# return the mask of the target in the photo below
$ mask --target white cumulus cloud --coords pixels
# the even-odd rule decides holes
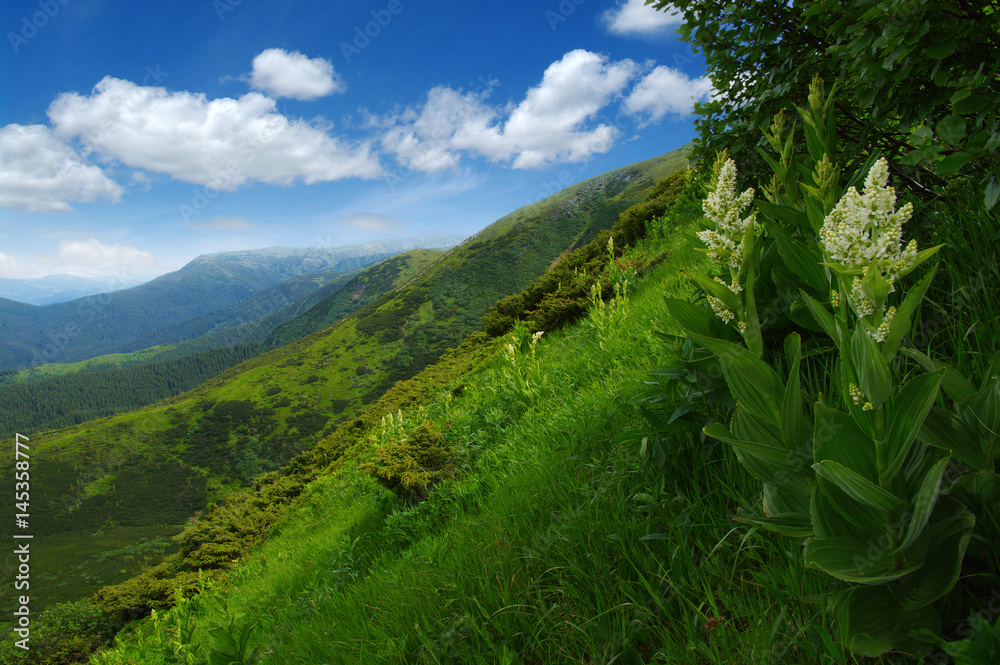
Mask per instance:
[[[378,159],[367,144],[352,145],[305,121],[290,119],[275,111],[275,99],[253,92],[236,99],[228,98],[209,99],[203,94],[145,86],[107,76],[86,96],[74,92],[60,94],[47,110],[57,136],[77,137],[104,158],[117,160],[133,168],[168,174],[176,179],[231,192],[252,181],[288,185],[300,180],[308,184],[354,177],[373,178],[383,173]]]
[[[381,146],[409,168],[429,172],[439,171],[456,166],[464,150],[516,168],[538,168],[554,162],[579,161],[610,149],[619,131],[606,123],[593,124],[598,112],[617,97],[636,73],[638,67],[631,60],[609,61],[606,56],[579,49],[568,53],[547,68],[540,83],[527,92],[524,99],[510,111],[490,106],[483,96],[443,87],[432,88],[420,109],[411,109],[396,118],[396,124],[383,133]]]
[[[23,262],[15,256],[0,252],[0,278],[21,279],[29,278],[33,275],[29,274]]]
[[[610,32],[619,35],[652,35],[680,25],[683,21],[682,17],[672,6],[665,11],[659,11],[646,4],[644,0],[624,0],[615,7],[605,12],[602,16],[603,21]]]
[[[625,100],[623,107],[630,114],[645,117],[645,123],[658,121],[668,114],[686,115],[692,112],[695,101],[702,101],[711,97],[713,90],[709,77],[690,78],[680,70],[661,65],[655,68],[639,82]]]
[[[99,167],[88,163],[69,145],[55,136],[49,128],[43,125],[25,125],[11,124],[0,128],[0,206],[34,212],[71,211],[71,202],[90,202],[103,198],[116,202],[120,201],[123,190],[121,186],[107,177]]]
[[[271,48],[260,53],[254,58],[250,84],[255,88],[275,97],[284,97],[302,100],[309,100],[343,91],[346,87],[335,71],[330,61],[322,58],[310,58],[298,52],[289,52],[276,48]]]
[[[151,253],[130,246],[118,244],[106,245],[93,237],[85,241],[77,240],[65,240],[59,243],[55,256],[42,254],[36,258],[37,263],[59,265],[60,269],[70,274],[75,274],[81,271],[106,273],[111,272],[128,273],[137,267],[150,268],[156,265],[156,260]]]

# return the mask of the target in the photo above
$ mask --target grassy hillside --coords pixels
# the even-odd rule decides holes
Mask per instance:
[[[163,662],[161,649],[202,658],[224,647],[221,635],[251,628],[247,642],[271,663],[452,662],[818,662],[833,632],[817,607],[772,599],[763,589],[777,585],[803,595],[823,593],[820,576],[796,571],[773,546],[773,537],[728,522],[755,491],[754,483],[722,448],[708,443],[677,452],[669,477],[641,463],[639,446],[621,433],[643,427],[644,384],[664,347],[655,334],[668,318],[663,295],[685,295],[691,289],[677,273],[706,269],[691,240],[692,224],[674,219],[683,226],[647,241],[634,252],[666,254],[670,257],[612,304],[597,302],[583,322],[532,341],[528,330],[503,339],[492,356],[469,372],[442,382],[429,400],[392,416],[310,485],[261,545],[222,581],[205,583],[201,595],[143,622],[93,663]],[[429,495],[387,470],[403,449],[431,451],[446,449],[448,462],[424,463],[420,470],[436,477]]]
[[[194,340],[152,347],[128,354],[113,354],[75,363],[43,365],[22,370],[7,370],[6,376],[0,375],[0,437],[12,436],[15,431],[42,431],[65,427],[137,408],[190,390],[227,369],[266,350],[260,340],[275,326],[288,321],[301,335],[324,326],[315,324],[319,319],[328,323],[333,312],[339,318],[405,283],[443,253],[439,250],[412,250],[388,259],[388,270],[380,265],[360,272],[345,273],[304,275],[287,281],[230,308],[240,314],[234,321],[244,317],[250,321]],[[247,313],[253,307],[282,308],[269,316],[257,319],[266,312]],[[321,308],[318,316],[311,313],[310,306],[315,304]],[[293,322],[300,316],[307,322],[299,326]],[[292,295],[299,299],[282,307]],[[328,302],[337,302],[336,308],[331,312]]]
[[[388,259],[367,270],[304,309],[293,319],[273,327],[264,343],[265,348],[289,343],[331,325],[341,318],[409,281],[441,256],[443,252],[436,250],[413,250],[402,255]]]
[[[70,541],[86,536],[94,545],[126,539],[126,528],[145,527],[147,539],[176,535],[180,521],[174,507],[161,499],[186,491],[188,514],[220,499],[264,473],[280,467],[353,418],[397,382],[417,373],[482,325],[481,317],[497,300],[528,285],[588,229],[611,226],[617,217],[606,212],[625,208],[655,186],[654,179],[638,168],[627,167],[575,186],[559,207],[543,207],[480,245],[464,244],[431,266],[405,287],[368,305],[336,325],[241,364],[196,389],[153,406],[56,432],[32,434],[32,449],[54,469],[39,475],[32,487],[33,517],[50,538]],[[109,546],[99,574],[92,561],[48,549],[39,554],[38,565],[53,571],[39,604],[79,598],[106,584],[130,577],[135,570]],[[137,467],[150,476],[176,477],[176,484],[146,485],[128,470]],[[122,513],[108,514],[107,505],[119,506]]]
[[[618,283],[613,301],[604,302],[596,290],[589,312],[579,323],[539,336],[521,325],[492,345],[467,344],[415,379],[400,383],[375,404],[356,430],[326,440],[341,451],[332,464],[318,463],[308,484],[297,488],[269,525],[225,576],[189,577],[173,597],[173,609],[157,612],[117,637],[115,648],[91,658],[94,665],[195,661],[240,653],[238,662],[295,663],[572,663],[582,662],[787,663],[917,663],[907,652],[871,657],[849,653],[842,640],[843,623],[830,610],[838,589],[823,572],[803,565],[802,546],[745,519],[759,511],[761,485],[729,445],[699,434],[702,412],[691,422],[669,383],[678,353],[686,353],[656,333],[676,334],[667,297],[698,301],[689,277],[712,270],[693,232],[704,227],[695,208],[681,204],[655,223],[651,234],[605,269],[612,279],[619,267],[653,254],[664,258],[656,267]],[[963,600],[987,622],[971,633],[967,621],[950,627],[948,649],[962,647],[963,665],[996,662],[989,642],[996,577],[981,569],[982,540],[972,558]],[[680,396],[711,388],[710,366]],[[229,524],[243,524],[252,499],[231,509]],[[276,484],[256,496],[276,498],[292,488]],[[733,407],[722,402],[715,413],[727,419]],[[207,534],[191,533],[184,542],[203,540]],[[973,248],[955,247],[949,255],[957,257]],[[996,345],[974,350],[988,356]]]

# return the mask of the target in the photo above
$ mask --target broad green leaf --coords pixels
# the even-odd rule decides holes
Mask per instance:
[[[943,142],[954,146],[958,144],[964,136],[966,131],[966,124],[965,119],[960,116],[954,115],[949,115],[942,119],[935,127],[935,133]]]
[[[943,148],[937,144],[931,144],[912,150],[902,157],[900,161],[904,164],[913,166],[940,153]]]
[[[998,181],[996,175],[991,175],[985,191],[984,200],[984,204],[987,210],[992,209],[992,208],[1000,197],[1000,181]]]
[[[877,511],[849,496],[843,489],[824,477],[817,475],[815,483],[816,490],[815,494],[824,496],[827,504],[843,522],[839,528],[829,528],[823,531],[824,537],[855,537],[857,533],[864,534],[866,538],[871,534],[880,534],[885,532],[886,527],[882,511]],[[851,528],[844,529],[845,524]]]
[[[803,471],[801,463],[787,451],[756,442],[737,439],[721,424],[715,423],[703,428],[706,435],[716,438],[734,447],[741,462],[750,473],[763,482],[771,484],[786,491],[796,494],[808,494],[811,489],[808,478]]]
[[[912,654],[922,654],[928,650],[929,646],[913,638],[911,634],[925,632],[940,636],[941,626],[940,618],[932,607],[927,607],[915,612],[906,611],[901,607],[897,598],[899,585],[884,586],[863,586],[850,589],[834,604],[834,615],[841,628],[842,638],[847,647],[857,655],[875,657],[891,650]]]
[[[787,381],[785,387],[781,411],[781,437],[785,448],[791,450],[796,449],[806,441],[809,435],[809,425],[803,412],[799,371],[801,356],[801,338],[796,332],[786,337],[785,344],[786,353],[793,357]]]
[[[874,341],[864,329],[858,328],[853,333],[850,343],[850,352],[849,357],[854,371],[858,378],[858,384],[869,400],[876,409],[882,406],[892,389],[892,378],[888,367]]]
[[[809,311],[815,320],[839,348],[843,348],[843,335],[835,320],[834,314],[804,291],[799,291]]]
[[[862,280],[863,289],[873,304],[875,311],[882,311],[889,293],[892,287],[890,283],[886,280],[877,266],[873,264],[864,276]]]
[[[936,173],[940,175],[950,175],[956,173],[970,161],[974,157],[970,153],[963,151],[958,151],[948,155],[936,166]]]
[[[716,324],[719,318],[708,308],[695,305],[686,301],[674,298],[665,298],[666,304],[669,313],[685,331],[707,336],[714,336],[717,331]]]
[[[887,584],[919,569],[922,564],[909,562],[900,567],[896,566],[893,552],[886,551],[873,542],[852,538],[823,538],[815,537],[806,541],[804,554],[806,565],[823,571],[841,580],[867,584]]]
[[[695,273],[687,273],[688,277],[695,282],[705,291],[710,295],[722,301],[728,309],[735,313],[742,311],[742,304],[736,294],[727,286],[709,277]]]
[[[924,529],[937,501],[943,475],[949,461],[951,457],[945,456],[932,467],[923,478],[914,498],[911,510],[911,517],[906,536],[900,545],[900,549],[905,549],[914,543]]]
[[[805,513],[788,513],[772,517],[758,516],[739,516],[736,520],[759,525],[789,538],[800,539],[808,538],[814,535],[809,516]]]
[[[787,206],[775,204],[762,199],[755,199],[754,204],[757,208],[764,216],[779,222],[785,227],[792,230],[804,228],[811,228],[808,218],[804,212],[794,208]]]
[[[990,102],[990,97],[982,92],[976,91],[956,103],[953,110],[957,114],[975,114],[987,107]]]
[[[886,441],[886,457],[889,466],[880,473],[880,482],[884,485],[889,485],[902,467],[909,453],[919,431],[938,394],[944,370],[940,370],[934,373],[920,375],[910,380],[901,388],[892,401],[894,415]]]
[[[927,57],[939,60],[946,58],[954,53],[958,45],[956,40],[952,39],[947,39],[935,42],[928,47],[926,51]]]
[[[945,372],[941,386],[944,392],[955,402],[959,402],[973,395],[976,391],[972,384],[958,371],[914,349],[905,348],[900,351],[918,362],[928,372],[933,372],[945,367]]]
[[[849,415],[817,403],[814,409],[814,423],[813,436],[814,446],[813,457],[815,461],[832,460],[850,468],[874,483],[878,477],[875,461],[875,441],[863,431],[859,427]]]
[[[974,469],[986,469],[989,463],[981,447],[979,438],[973,430],[953,413],[939,408],[935,407],[930,410],[922,424],[919,434],[920,438],[928,444],[943,450],[950,450],[954,456]]]
[[[874,526],[874,531],[870,528],[862,528],[842,515],[842,511],[835,503],[830,500],[829,495],[820,489],[820,482],[826,482],[817,477],[810,498],[809,512],[814,531],[817,537],[829,538],[836,537],[846,537],[862,539],[869,538],[871,533],[878,530],[878,525]],[[830,494],[840,492],[836,487],[831,486]],[[849,505],[850,501],[846,496],[842,495],[845,501],[845,505]]]
[[[746,309],[744,323],[743,337],[749,351],[758,358],[763,355],[763,345],[759,320],[756,307],[756,300],[754,290],[756,282],[756,271],[755,267],[756,261],[751,258],[747,263],[749,267],[746,281],[745,294]],[[753,256],[753,224],[747,232],[747,236],[744,242],[748,252],[747,256]]]
[[[804,242],[794,239],[783,234],[775,237],[778,253],[784,263],[805,284],[816,293],[826,293],[829,287],[829,282],[826,272],[821,264],[823,257],[821,249],[815,242]]]
[[[780,427],[767,423],[749,413],[744,409],[736,409],[731,422],[732,432],[739,439],[758,442],[776,448],[788,450],[784,445],[781,434]]]
[[[984,450],[998,452],[994,450],[995,444],[1000,438],[1000,382],[994,379],[977,392],[959,404],[958,409],[964,419],[976,430],[980,433],[980,437],[983,441]]]
[[[907,295],[898,308],[882,347],[882,354],[886,361],[890,363],[899,348],[903,338],[910,330],[912,317],[922,301],[925,293],[937,272],[938,266],[936,263],[927,275],[923,278],[913,287],[909,289]]]
[[[930,545],[924,557],[924,566],[904,581],[900,602],[903,610],[912,611],[925,607],[948,593],[954,586],[961,571],[961,565],[975,525],[975,517],[958,502],[947,498],[942,498],[934,512],[928,527]]]
[[[853,499],[880,511],[886,512],[899,509],[904,504],[901,499],[881,488],[848,467],[831,460],[816,463],[812,467],[818,475],[836,486]]]
[[[779,425],[780,404],[783,393],[783,387],[775,371],[768,365],[745,349],[730,342],[699,335],[691,334],[693,340],[719,356],[728,385],[738,404],[759,418],[773,425]]]
[[[811,493],[808,495],[794,494],[781,490],[770,484],[763,484],[761,503],[765,515],[770,517],[795,513],[805,515],[809,519],[811,499]]]

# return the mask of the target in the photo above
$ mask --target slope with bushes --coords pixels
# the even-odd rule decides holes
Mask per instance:
[[[147,459],[150,473],[179,467],[190,481],[178,476],[178,482],[197,488],[194,503],[204,509],[263,475],[284,466],[325,437],[351,427],[360,412],[399,381],[410,377],[434,362],[449,347],[458,347],[468,333],[482,326],[481,316],[497,299],[530,283],[597,218],[609,223],[602,210],[621,207],[623,201],[638,200],[655,185],[652,174],[669,162],[676,165],[682,152],[581,183],[578,194],[562,195],[567,202],[556,211],[542,206],[484,247],[461,246],[428,268],[410,284],[371,303],[335,325],[233,367],[195,390],[146,408],[31,438],[36,455],[47,460],[53,471],[39,474],[32,489],[34,518],[47,525],[52,541],[71,543],[85,535],[91,545],[127,538],[127,529],[144,528],[143,537],[166,537],[178,533],[176,514],[157,493],[156,485],[142,485],[125,470]],[[80,576],[82,569],[93,569],[92,552],[69,553],[52,549],[39,555],[39,563],[55,570],[42,603],[70,600],[132,575],[139,560],[123,566],[121,557],[109,554],[99,575]],[[137,500],[149,505],[126,523],[120,516],[101,513],[103,505],[113,504],[125,511]],[[177,486],[164,486],[165,496],[178,493]]]

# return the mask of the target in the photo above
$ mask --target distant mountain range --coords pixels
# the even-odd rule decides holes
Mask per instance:
[[[31,279],[20,279],[0,278],[0,298],[41,306],[64,302],[109,291],[109,280],[88,278],[63,274]],[[137,279],[134,281],[118,284],[118,288],[127,288],[136,286],[146,281],[145,279]]]
[[[0,297],[0,370],[56,362],[75,362],[103,354],[131,351],[148,346],[185,340],[219,331],[231,325],[251,323],[267,317],[337,277],[330,273],[350,273],[409,249],[422,248],[444,249],[455,245],[462,236],[431,234],[334,248],[271,248],[201,255],[177,271],[132,288],[80,298],[41,307]],[[250,300],[265,290],[310,273],[328,274],[326,278],[306,280],[268,295],[264,302],[251,302],[245,307],[232,307]]]

